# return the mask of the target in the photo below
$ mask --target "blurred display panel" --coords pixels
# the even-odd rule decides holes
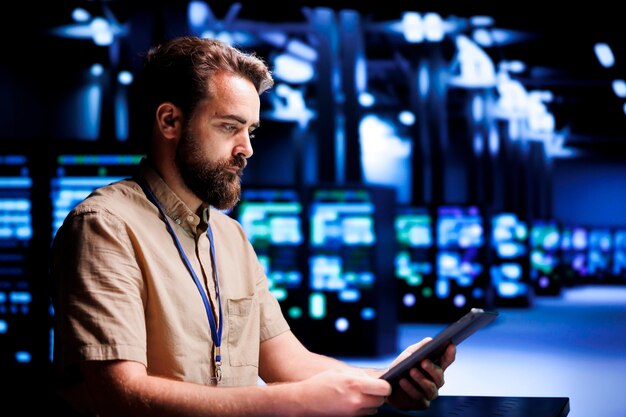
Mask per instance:
[[[421,322],[433,305],[436,277],[434,265],[434,250],[435,246],[432,215],[429,209],[425,207],[398,207],[394,223],[398,249],[395,259],[395,275],[397,279],[397,290],[398,320],[402,322]]]
[[[330,188],[311,189],[308,210],[310,225],[309,258],[309,313],[311,334],[324,336],[312,338],[310,343],[314,350],[332,354],[363,355],[391,353],[395,350],[396,328],[395,281],[393,275],[393,262],[394,246],[393,223],[395,199],[393,191],[383,188]]]
[[[613,234],[610,228],[590,228],[589,233],[588,268],[588,279],[589,283],[604,283],[612,281],[612,272],[614,251]]]
[[[502,306],[528,306],[532,303],[533,288],[530,282],[529,239],[528,226],[514,213],[498,213],[491,218],[491,264],[490,268],[491,278],[495,290],[496,304]]]
[[[560,267],[561,257],[561,234],[559,226],[556,220],[545,219],[543,220],[533,220],[530,232],[530,250],[531,280],[537,295],[557,295],[561,292],[563,283],[562,276],[562,268]]]
[[[564,285],[571,286],[587,282],[589,274],[588,264],[589,242],[589,230],[582,226],[563,226],[562,231],[560,244],[561,252],[561,265],[563,281]]]
[[[31,334],[38,319],[32,313],[33,290],[30,270],[28,264],[30,245],[33,234],[31,210],[31,191],[33,183],[29,173],[27,157],[18,155],[0,156],[0,368],[7,372],[17,372],[21,369],[27,367],[33,358],[34,340]]]
[[[612,275],[616,282],[626,283],[626,230],[622,229],[617,229],[613,231],[613,239],[614,243],[613,248],[613,252]]]
[[[490,308],[493,304],[493,290],[487,268],[484,218],[479,207],[475,206],[450,205],[437,207],[436,228],[436,238],[437,246],[436,263],[437,279],[435,289],[435,295],[439,300],[438,316],[443,317],[456,317],[472,308]]]

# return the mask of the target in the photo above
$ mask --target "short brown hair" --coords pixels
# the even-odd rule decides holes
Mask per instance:
[[[144,66],[144,99],[148,99],[148,111],[152,114],[161,103],[170,102],[179,107],[187,115],[192,114],[199,100],[206,98],[208,81],[215,73],[224,71],[240,75],[253,83],[259,95],[272,87],[274,83],[270,70],[264,61],[253,53],[248,53],[215,39],[209,39],[192,36],[183,36],[174,38],[163,44],[152,48],[147,53]]]

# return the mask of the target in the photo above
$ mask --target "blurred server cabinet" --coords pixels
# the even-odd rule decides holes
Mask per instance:
[[[536,295],[560,295],[563,284],[561,262],[561,231],[558,222],[554,219],[537,219],[532,221],[530,233],[530,250],[531,280]]]
[[[612,275],[616,283],[626,283],[626,230],[619,228],[614,230],[613,235],[613,239],[614,243],[613,248],[613,252]]]
[[[426,207],[399,206],[396,211],[394,222],[397,244],[397,253],[395,257],[395,276],[397,280],[397,295],[398,321],[407,323],[424,321],[431,313],[432,308],[437,306],[437,300],[435,295],[436,277],[434,264],[435,256],[434,222],[431,209]]]
[[[526,307],[532,304],[534,290],[530,280],[529,239],[529,233],[527,223],[521,220],[516,213],[508,212],[501,212],[492,216],[490,226],[491,230],[490,249],[490,271],[495,297],[495,304],[501,306],[515,306]]]
[[[23,155],[2,155],[0,159],[0,326],[0,368],[5,377],[9,378],[30,369],[37,348],[35,344],[38,339],[34,333],[40,327],[38,324],[39,318],[33,314],[33,286],[35,282],[30,269],[30,248],[33,234],[32,219],[32,188],[33,182],[29,170],[27,157]]]
[[[614,260],[614,248],[613,233],[611,229],[607,227],[594,227],[589,229],[588,275],[588,283],[612,283],[613,279],[612,272]]]
[[[393,270],[395,250],[394,220],[396,199],[395,191],[386,187],[358,186],[352,187],[318,186],[309,189],[307,193],[307,214],[309,222],[308,285],[308,311],[309,333],[312,337],[307,338],[308,347],[317,352],[333,355],[368,356],[396,353],[397,329],[396,283]]]
[[[489,271],[486,229],[486,217],[481,207],[474,205],[449,205],[437,206],[436,217],[436,267],[437,279],[435,287],[435,296],[438,302],[431,314],[431,319],[439,321],[449,321],[457,318],[472,308],[492,308],[494,304],[494,291]]]
[[[560,267],[564,285],[569,287],[581,284],[587,282],[589,274],[588,260],[589,248],[589,228],[579,225],[564,225],[561,230],[561,238],[560,242],[561,256]]]

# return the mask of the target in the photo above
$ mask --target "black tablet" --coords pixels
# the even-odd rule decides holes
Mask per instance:
[[[484,310],[479,308],[473,308],[458,320],[448,326],[439,333],[429,342],[423,345],[409,356],[391,368],[379,377],[391,383],[392,385],[396,383],[400,377],[406,375],[411,368],[421,368],[420,363],[423,359],[427,358],[437,363],[443,353],[449,344],[453,343],[457,345],[481,328],[491,322],[498,316],[497,312]]]

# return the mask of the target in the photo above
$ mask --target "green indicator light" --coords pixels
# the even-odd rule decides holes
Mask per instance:
[[[301,308],[296,306],[292,306],[288,311],[288,317],[295,319],[302,317],[303,312]]]

